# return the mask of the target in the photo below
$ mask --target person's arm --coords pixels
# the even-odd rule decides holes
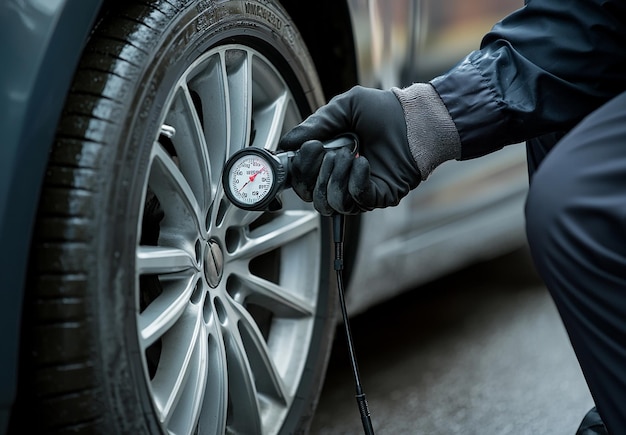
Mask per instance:
[[[619,0],[529,0],[526,6],[499,22],[483,39],[480,50],[471,53],[448,73],[431,81],[454,121],[461,139],[461,159],[473,158],[488,153],[505,145],[518,142],[552,132],[569,130],[585,116],[611,98],[626,90],[626,2]]]
[[[626,3],[622,0],[529,0],[526,6],[498,23],[484,38],[480,49],[471,53],[449,72],[426,83],[417,83],[404,89],[378,90],[357,87],[334,98],[281,139],[279,148],[299,150],[294,162],[294,189],[302,199],[312,202],[322,214],[353,213],[395,205],[444,161],[471,159],[499,149],[506,145],[530,139],[547,133],[567,130],[600,105],[626,89]],[[320,142],[349,131],[360,137],[359,157],[355,159],[345,153],[324,152]]]

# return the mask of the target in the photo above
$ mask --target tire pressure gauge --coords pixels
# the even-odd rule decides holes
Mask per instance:
[[[263,148],[247,147],[234,153],[226,162],[222,175],[222,180],[225,194],[234,205],[244,210],[269,211],[276,211],[282,207],[279,195],[284,189],[290,187],[290,163],[295,153],[291,151],[277,154]],[[343,252],[344,216],[336,213],[333,217],[333,236],[335,244],[335,259],[334,266],[337,273],[337,285],[351,363],[356,385],[356,397],[365,435],[374,435],[374,432],[365,395],[362,388],[347,314],[343,286]],[[355,156],[358,149],[358,140],[354,134],[346,134],[324,143],[323,147],[327,150],[338,149],[347,146]]]
[[[244,210],[266,210],[285,184],[286,178],[285,164],[280,160],[286,160],[265,149],[253,147],[249,147],[238,151],[228,160],[224,169],[223,180],[225,194],[234,205]]]
[[[291,151],[275,154],[266,149],[254,147],[247,147],[234,153],[228,160],[225,165],[222,178],[225,194],[232,203],[239,208],[246,210],[254,210],[258,211],[279,209],[281,205],[278,196],[288,185],[290,162],[295,153]],[[341,136],[328,142],[324,143],[324,148],[329,150],[344,147],[351,147],[352,152],[356,152],[357,145],[356,136],[350,134]]]

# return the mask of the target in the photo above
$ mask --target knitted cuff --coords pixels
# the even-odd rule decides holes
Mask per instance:
[[[422,180],[426,180],[435,168],[447,160],[460,159],[461,155],[461,144],[460,137],[455,125],[442,100],[432,85],[428,83],[417,83],[403,89],[391,88],[399,100],[404,111],[406,123],[409,148],[422,176]]]

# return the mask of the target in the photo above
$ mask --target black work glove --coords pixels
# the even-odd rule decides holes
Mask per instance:
[[[422,178],[408,144],[405,114],[397,96],[393,92],[357,86],[345,93],[337,96],[285,135],[277,146],[284,150],[298,150],[291,163],[291,180],[294,191],[305,201],[313,201],[315,208],[323,215],[331,215],[335,213],[352,214],[395,205],[412,189],[419,185]],[[353,156],[347,148],[325,152],[321,143],[348,132],[356,134],[359,139],[358,156]]]

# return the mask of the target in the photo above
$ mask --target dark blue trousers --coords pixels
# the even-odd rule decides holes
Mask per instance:
[[[529,143],[529,166],[531,170],[531,183],[526,205],[527,236],[535,266],[553,297],[601,417],[611,434],[626,434],[626,93],[622,93],[591,114],[542,156],[542,150]]]

